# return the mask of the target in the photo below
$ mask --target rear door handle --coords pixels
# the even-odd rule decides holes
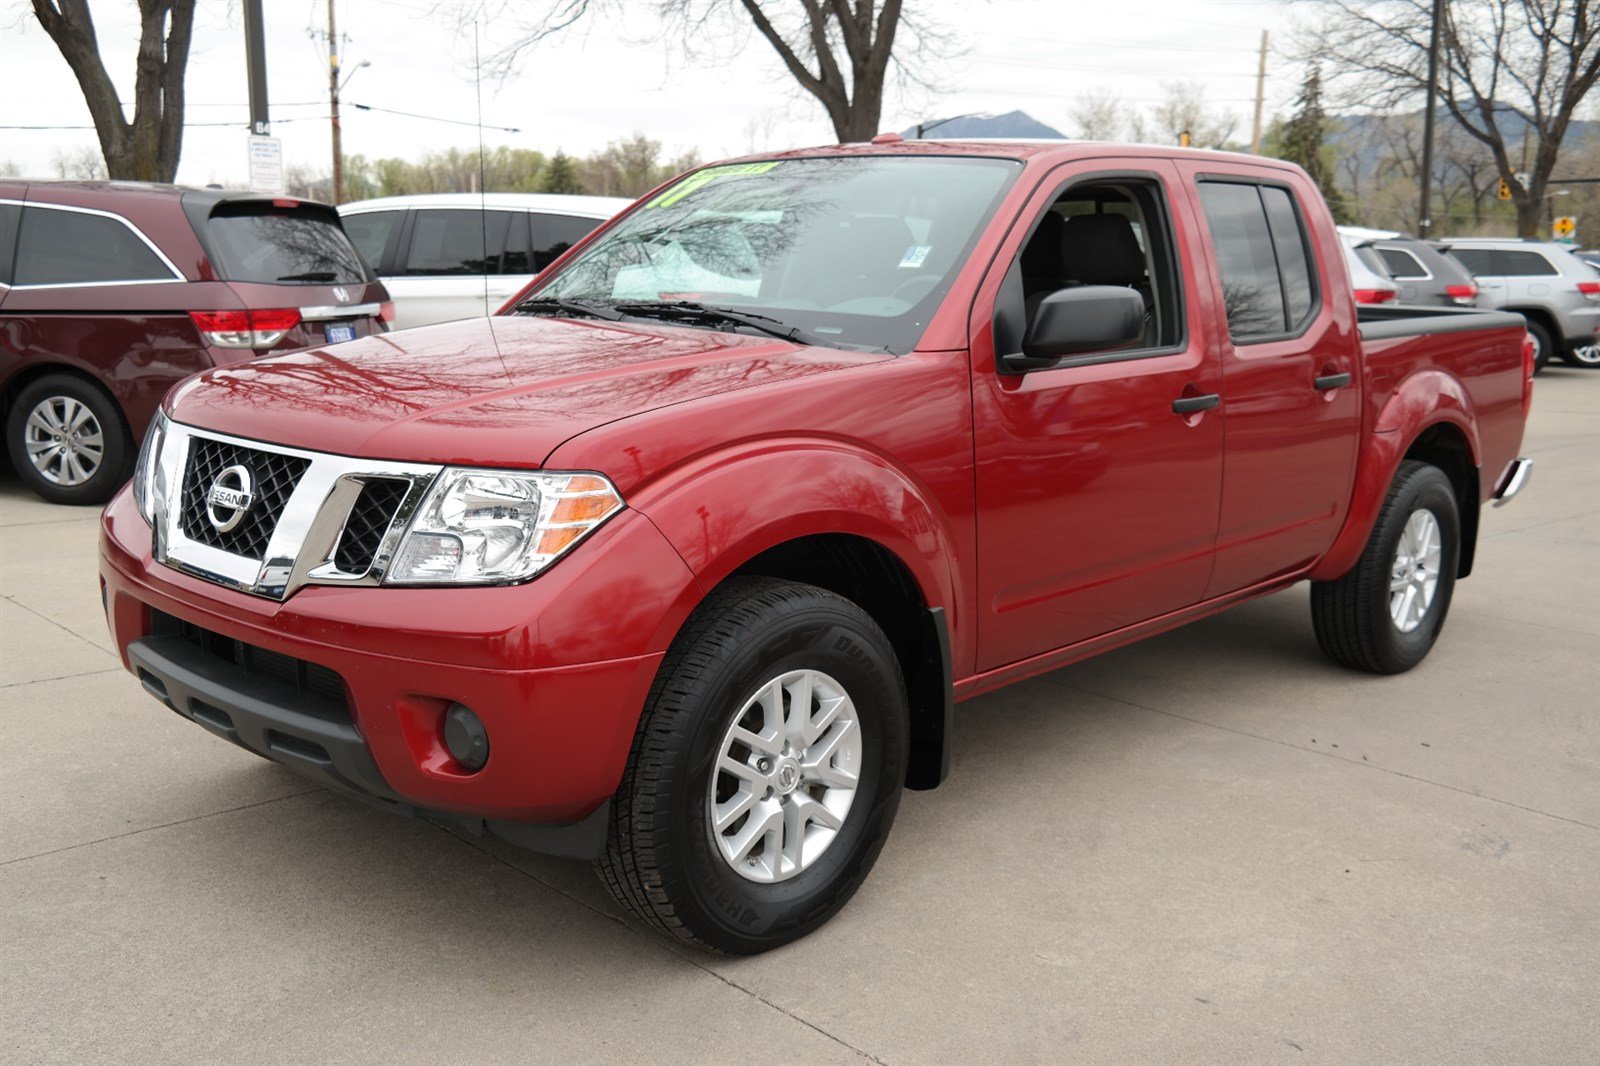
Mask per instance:
[[[1209,410],[1219,405],[1221,399],[1220,394],[1206,394],[1196,396],[1182,397],[1173,401],[1171,407],[1173,412],[1179,414],[1187,414]]]
[[[1348,386],[1352,380],[1350,372],[1344,372],[1319,376],[1314,379],[1315,388],[1320,391],[1325,391]]]

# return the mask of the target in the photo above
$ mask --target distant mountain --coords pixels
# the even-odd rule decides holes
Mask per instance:
[[[934,117],[926,121],[925,139],[999,138],[1068,139],[1061,132],[1036,120],[1019,109],[1000,115],[958,117],[943,122]],[[917,135],[916,126],[900,131],[903,137],[913,140]]]

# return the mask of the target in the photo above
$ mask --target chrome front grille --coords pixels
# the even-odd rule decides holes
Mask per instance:
[[[193,436],[180,495],[183,533],[192,540],[247,558],[262,559],[285,506],[311,461],[304,457],[246,447],[213,438]],[[237,526],[225,531],[218,529],[210,517],[207,495],[221,473],[237,465],[249,472],[255,500]]]
[[[158,562],[245,592],[281,600],[306,584],[378,584],[417,505],[442,467],[353,458],[271,445],[170,423],[156,463],[160,485],[155,525],[154,554]],[[240,494],[212,490],[239,488],[239,473],[223,474],[238,466],[249,474],[249,501],[238,507]],[[220,529],[240,509],[244,513],[230,529]]]
[[[411,487],[410,481],[381,478],[366,481],[345,523],[334,556],[334,562],[341,572],[363,576],[371,568],[382,542]]]

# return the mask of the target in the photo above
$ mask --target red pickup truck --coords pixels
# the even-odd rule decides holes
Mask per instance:
[[[1481,505],[1514,495],[1529,469],[1518,453],[1531,395],[1531,353],[1518,315],[1443,309],[1356,308],[1331,217],[1305,174],[1289,164],[1222,153],[1087,144],[909,143],[878,141],[709,165],[659,189],[569,252],[495,317],[424,328],[212,370],[173,389],[127,489],[104,512],[101,575],[114,640],[147,690],[188,720],[338,790],[562,855],[590,857],[624,906],[666,932],[724,952],[760,952],[826,922],[868,874],[893,821],[902,789],[939,785],[951,760],[953,703],[1310,579],[1316,638],[1334,661],[1381,674],[1410,669],[1429,652],[1474,553]]]

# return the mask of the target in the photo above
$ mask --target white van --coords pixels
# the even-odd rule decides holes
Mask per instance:
[[[570,246],[633,202],[624,198],[547,194],[486,194],[460,193],[415,195],[364,200],[339,206],[344,228],[359,251],[381,278],[395,305],[393,328],[399,329],[491,314]]]

